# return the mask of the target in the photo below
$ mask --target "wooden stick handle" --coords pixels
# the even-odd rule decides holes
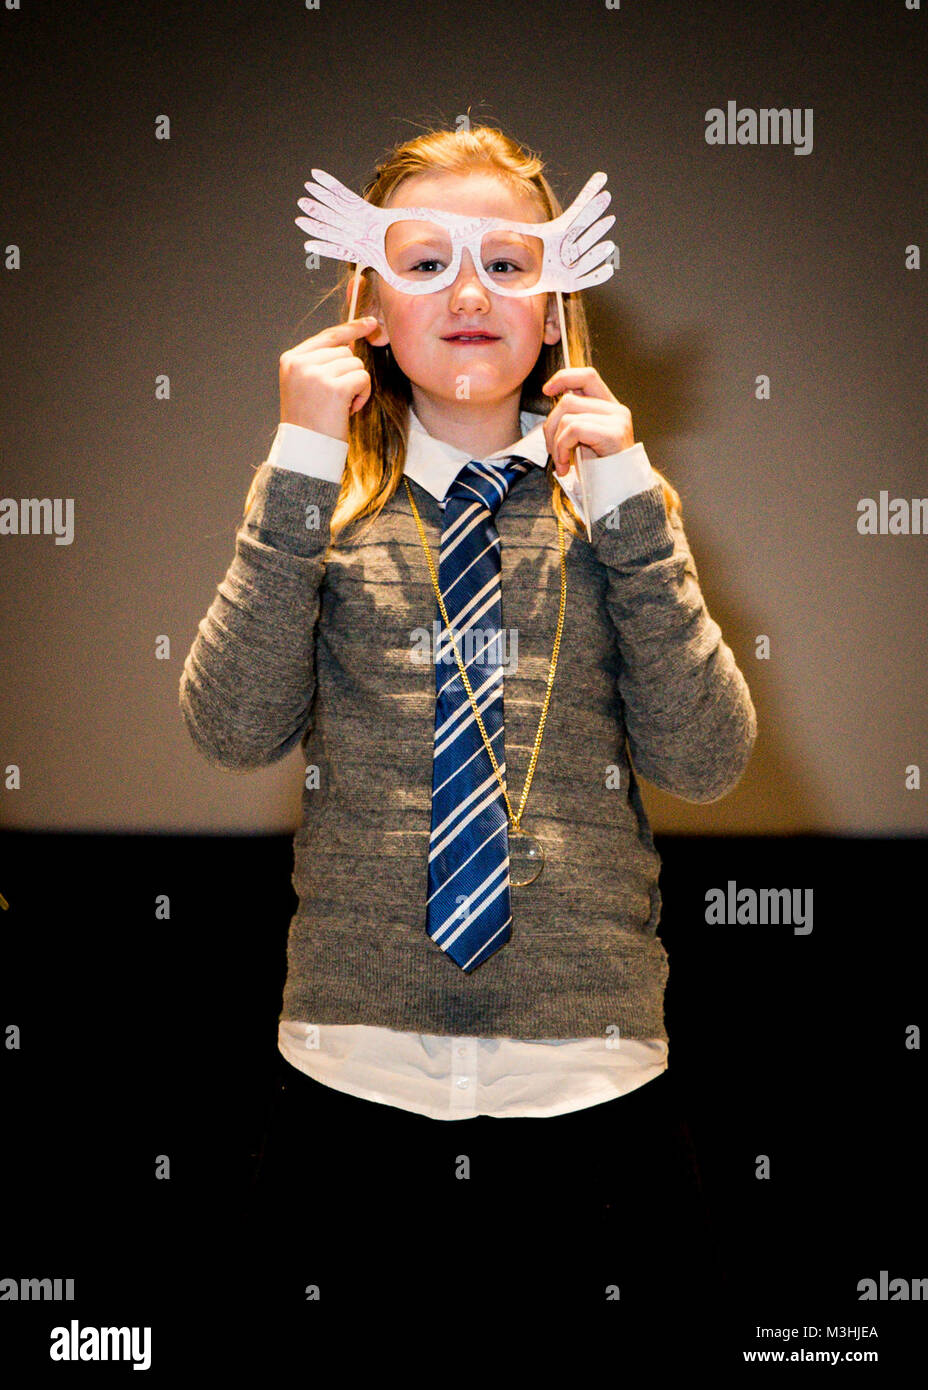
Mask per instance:
[[[583,519],[586,526],[588,540],[592,543],[592,536],[590,516],[590,508],[586,483],[586,471],[580,445],[576,445],[573,451],[574,464],[580,483],[583,505]],[[556,293],[563,355],[565,368],[571,367],[566,324],[561,291],[557,289]]]
[[[355,317],[359,290],[361,267],[358,263],[354,276],[352,290],[352,295],[348,320],[350,323]]]

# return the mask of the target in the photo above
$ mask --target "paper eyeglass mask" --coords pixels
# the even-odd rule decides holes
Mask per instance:
[[[457,278],[464,248],[468,249],[479,279],[492,293],[518,297],[550,291],[570,292],[601,283],[612,275],[614,243],[600,239],[615,221],[615,216],[598,217],[612,199],[608,191],[599,192],[608,176],[598,171],[588,181],[567,210],[547,223],[519,223],[500,218],[478,218],[421,207],[381,208],[361,198],[324,171],[312,169],[313,181],[303,185],[314,197],[298,199],[298,205],[308,216],[294,219],[313,239],[304,242],[304,250],[374,269],[396,290],[410,294],[432,293],[446,288]]]

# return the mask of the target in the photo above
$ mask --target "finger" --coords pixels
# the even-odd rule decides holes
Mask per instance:
[[[581,395],[574,391],[567,391],[559,399],[545,418],[546,422],[558,422],[566,415],[579,413],[613,413],[618,405],[621,409],[621,402],[616,401],[611,395],[607,398]]]
[[[543,429],[544,436],[550,448],[565,417],[579,412],[588,413],[598,411],[611,414],[620,403],[613,398],[608,399],[586,396],[580,396],[573,392],[568,392],[563,395],[545,418]]]
[[[300,359],[300,365],[302,365],[302,356],[308,356],[312,352],[313,361],[312,366],[318,366],[327,365],[332,362],[361,361],[354,357],[353,348],[345,343],[339,346],[323,347],[318,347],[299,354],[294,350],[295,355]]]
[[[567,391],[581,392],[585,395],[607,399],[612,398],[612,394],[602,380],[597,369],[591,366],[559,369],[543,386],[542,390],[545,395],[558,395]]]
[[[332,364],[331,374],[333,379],[337,378],[340,385],[345,385],[346,381],[353,376],[358,376],[365,380],[369,378],[369,374],[361,359],[354,357],[350,357]]]
[[[569,472],[575,464],[575,449],[570,449],[568,453],[565,461],[556,460],[554,464],[555,471],[560,477]],[[584,442],[579,446],[581,450],[581,461],[598,456],[594,450],[593,450]]]
[[[362,409],[370,397],[372,389],[372,383],[368,372],[363,368],[349,373],[345,373],[339,382],[340,389],[345,390],[346,394],[345,398],[349,400],[349,415],[356,413]]]
[[[296,352],[326,346],[335,346],[353,341],[374,331],[379,321],[372,315],[330,326],[298,344],[291,351]]]
[[[603,415],[575,415],[563,424],[555,437],[555,448],[551,455],[557,465],[562,464],[565,472],[573,460],[573,449],[581,444],[601,457],[621,451],[621,441],[617,440],[614,421],[610,423]]]
[[[353,398],[349,410],[349,414],[353,414],[363,409],[371,395],[372,385],[368,380],[363,380],[362,385],[362,389]]]
[[[614,421],[607,421],[603,416],[575,416],[565,422],[555,441],[555,454],[551,455],[568,468],[574,460],[574,452],[579,445],[600,457],[619,452],[626,446],[623,435],[616,430]]]

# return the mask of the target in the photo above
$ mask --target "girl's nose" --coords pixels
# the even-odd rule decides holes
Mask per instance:
[[[469,251],[464,248],[458,275],[451,287],[451,300],[452,304],[462,297],[477,300],[484,303],[488,303],[488,295],[485,287],[477,275],[473,260]]]

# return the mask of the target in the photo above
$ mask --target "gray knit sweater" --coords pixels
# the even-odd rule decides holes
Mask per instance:
[[[190,734],[206,759],[230,770],[251,770],[273,763],[301,744],[305,768],[302,824],[295,835],[293,883],[300,902],[290,926],[282,1018],[372,1025],[419,1033],[545,1039],[608,1036],[667,1039],[663,1008],[668,956],[655,933],[660,914],[659,861],[634,773],[687,800],[706,803],[723,797],[740,779],[755,740],[756,716],[747,685],[704,602],[683,527],[667,518],[660,486],[638,493],[592,527],[593,541],[567,533],[567,606],[556,678],[523,826],[545,843],[545,867],[533,884],[511,889],[512,939],[468,976],[426,936],[427,858],[430,831],[435,674],[414,634],[440,617],[418,531],[402,484],[369,531],[355,523],[324,559],[339,484],[263,464],[254,502],[236,537],[235,554],[190,650],[180,682],[180,703]],[[502,628],[518,631],[518,668],[504,673],[505,751],[511,802],[518,806],[541,712],[557,620],[560,591],[558,538],[545,470],[534,469],[505,500],[495,518],[501,544]],[[436,498],[409,481],[437,565],[443,516]]]

